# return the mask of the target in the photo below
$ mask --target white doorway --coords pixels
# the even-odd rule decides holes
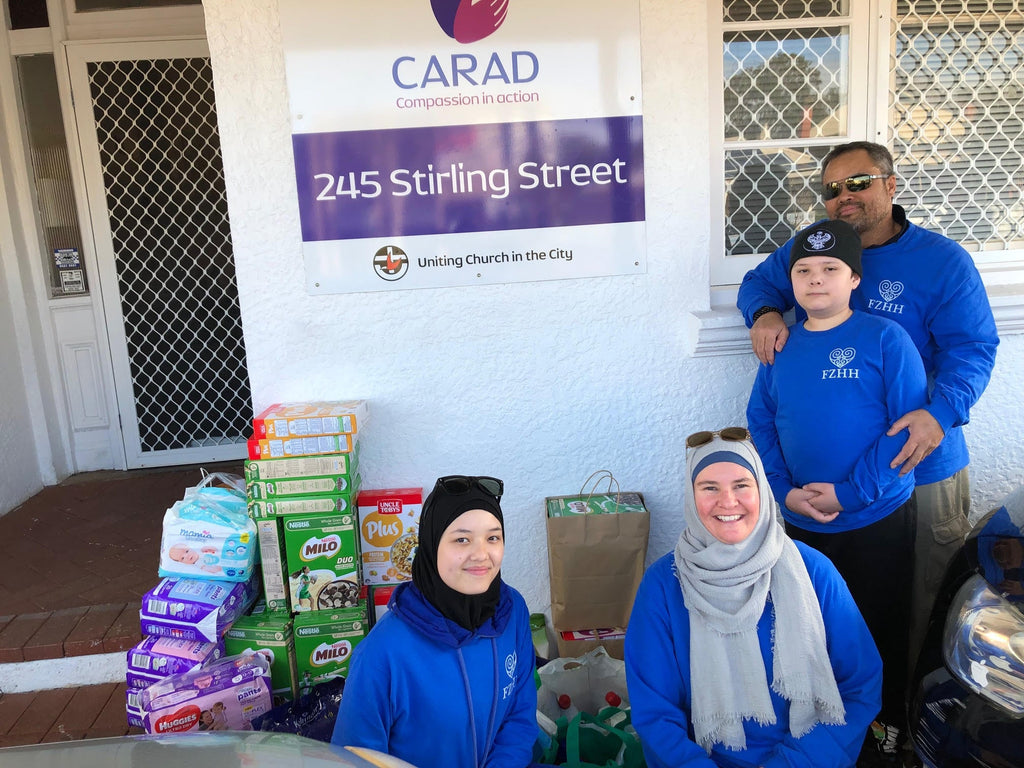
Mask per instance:
[[[94,248],[127,467],[134,468],[232,460],[245,457],[245,440],[251,429],[251,398],[238,300],[209,55],[205,41],[192,39],[138,43],[71,43],[66,48],[85,183]]]

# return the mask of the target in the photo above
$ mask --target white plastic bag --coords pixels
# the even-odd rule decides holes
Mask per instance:
[[[187,489],[183,499],[174,503],[164,514],[159,567],[159,575],[165,577],[179,577],[241,582],[247,581],[254,574],[258,553],[256,524],[248,516],[244,481],[239,476],[223,473],[205,474],[199,484]]]
[[[624,662],[609,656],[605,648],[598,647],[579,657],[573,658],[566,657],[553,659],[538,670],[541,684],[538,694],[538,711],[553,721],[567,714],[559,704],[559,697],[567,694],[571,708],[594,715],[611,704],[606,697],[610,692],[622,701],[615,706],[629,707]]]

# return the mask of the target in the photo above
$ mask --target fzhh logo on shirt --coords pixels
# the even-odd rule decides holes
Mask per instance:
[[[904,290],[904,284],[899,281],[892,281],[887,279],[881,281],[877,288],[880,299],[876,299],[872,298],[868,300],[868,308],[876,313],[903,314],[904,304],[900,303],[896,303],[896,299],[901,295]]]
[[[834,367],[823,369],[822,374],[822,379],[855,379],[859,378],[859,368],[848,368],[847,365],[856,357],[856,350],[850,346],[846,348],[837,348],[832,350],[829,355],[829,359]]]
[[[504,668],[506,673],[510,681],[503,689],[503,700],[510,697],[514,688],[516,679],[517,655],[515,651],[505,657]]]

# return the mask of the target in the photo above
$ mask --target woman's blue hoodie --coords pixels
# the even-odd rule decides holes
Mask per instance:
[[[538,729],[536,718],[536,691],[533,674],[535,660],[526,602],[516,590],[503,583],[496,613],[473,633],[443,617],[410,581],[396,588],[386,613],[354,651],[332,740],[336,744],[368,747],[396,756],[420,768],[524,768],[530,764]]]

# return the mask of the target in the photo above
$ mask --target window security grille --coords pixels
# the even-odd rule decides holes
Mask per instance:
[[[252,409],[231,242],[210,62],[205,58],[91,62],[88,69],[141,444],[144,452],[243,442],[251,427]]]
[[[942,232],[973,250],[1006,250],[1024,247],[1024,2],[1020,0],[974,0],[970,2],[897,2],[893,35],[894,87],[891,97],[893,107],[894,153],[902,183],[898,196],[915,222]]]

